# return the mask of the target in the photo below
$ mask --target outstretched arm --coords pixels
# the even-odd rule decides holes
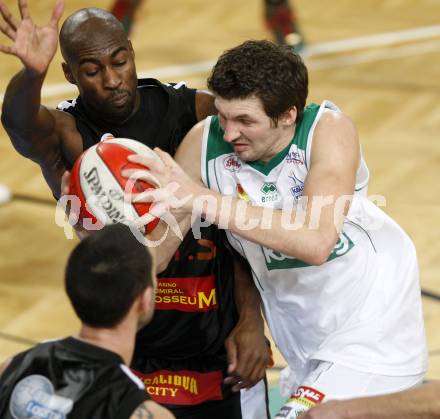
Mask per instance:
[[[53,10],[49,23],[41,28],[35,25],[29,13],[27,0],[19,0],[20,21],[15,18],[2,0],[0,0],[0,12],[2,16],[0,20],[0,29],[12,42],[11,46],[0,45],[0,51],[6,54],[12,55],[20,59],[24,68],[12,78],[7,87],[3,103],[1,120],[4,127],[17,151],[41,165],[46,179],[50,171],[55,169],[61,158],[60,133],[64,125],[73,125],[66,113],[48,109],[41,105],[41,90],[46,73],[57,49],[58,39],[58,24],[63,12],[64,5],[63,0],[58,0]],[[58,189],[62,171],[57,174]],[[52,178],[48,183],[55,183]]]
[[[0,4],[0,11],[3,19],[0,23],[0,30],[13,42],[11,46],[0,45],[0,49],[3,53],[15,56],[20,59],[24,67],[19,73],[14,76],[8,85],[3,102],[2,121],[7,130],[12,136],[12,140],[18,151],[28,155],[32,147],[37,145],[36,140],[53,135],[55,122],[54,118],[48,110],[41,106],[41,89],[47,71],[57,49],[58,41],[58,23],[63,11],[64,5],[62,0],[57,1],[50,20],[46,26],[40,27],[36,26],[29,14],[27,0],[19,0],[19,6],[21,21],[15,18],[2,0]]]

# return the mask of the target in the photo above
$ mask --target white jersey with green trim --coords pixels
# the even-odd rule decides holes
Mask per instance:
[[[260,292],[264,306],[265,316],[276,344],[289,364],[294,369],[299,380],[308,367],[308,362],[314,359],[335,362],[357,370],[379,374],[402,376],[424,373],[427,367],[427,354],[416,253],[412,241],[396,223],[367,198],[369,172],[362,157],[357,174],[354,198],[337,243],[327,262],[319,266],[311,266],[299,260],[244,239],[228,231],[228,238],[232,246],[250,262],[255,283]],[[201,175],[206,186],[223,194],[238,198],[257,206],[280,208],[288,202],[298,206],[310,164],[310,156],[314,130],[323,112],[340,112],[330,101],[324,101],[321,106],[313,104],[306,107],[302,120],[297,125],[292,143],[266,164],[242,161],[233,151],[232,146],[223,140],[223,132],[217,116],[207,118],[204,131],[201,165]]]

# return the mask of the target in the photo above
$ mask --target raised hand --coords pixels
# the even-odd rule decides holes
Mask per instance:
[[[15,18],[9,10],[3,0],[0,0],[0,12],[3,19],[0,19],[0,31],[14,42],[11,46],[0,45],[0,51],[18,57],[26,68],[40,75],[46,72],[56,52],[58,43],[58,24],[64,9],[64,0],[57,0],[53,10],[52,15],[47,25],[39,27],[35,25],[30,16],[28,6],[27,0],[18,0],[18,5],[21,17],[20,21]]]

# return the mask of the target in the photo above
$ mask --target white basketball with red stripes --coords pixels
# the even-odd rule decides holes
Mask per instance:
[[[126,224],[147,213],[152,205],[145,203],[131,203],[124,200],[125,193],[139,193],[155,187],[142,180],[131,180],[121,176],[121,171],[125,169],[145,169],[145,167],[128,161],[127,156],[134,154],[140,154],[152,156],[161,162],[158,156],[147,146],[135,140],[123,138],[110,138],[102,141],[86,150],[76,161],[72,170],[69,182],[69,194],[77,196],[80,200],[79,221],[82,221],[85,228],[91,225],[116,223],[120,222]],[[151,232],[160,220],[156,218],[145,227],[145,233]]]

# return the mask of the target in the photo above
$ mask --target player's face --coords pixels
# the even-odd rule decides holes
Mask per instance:
[[[134,54],[130,42],[125,39],[115,38],[105,33],[101,36],[97,36],[92,42],[77,49],[74,62],[70,67],[82,99],[87,109],[102,119],[114,122],[122,122],[126,119],[135,111],[137,104],[137,77],[134,59]]]
[[[215,103],[218,110],[220,123],[224,131],[224,140],[232,145],[234,151],[241,160],[248,161],[257,161],[267,162],[273,157],[287,146],[291,140],[291,129],[288,133],[282,124],[275,124],[272,119],[268,117],[259,98],[253,96],[245,99],[234,99],[228,100],[223,98],[217,97]]]

